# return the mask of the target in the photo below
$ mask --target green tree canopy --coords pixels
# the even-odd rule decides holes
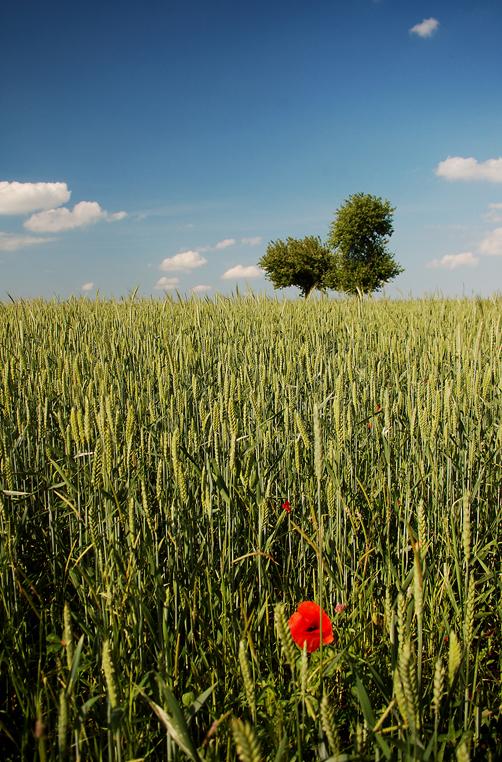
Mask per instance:
[[[358,193],[349,197],[337,211],[335,219],[331,225],[328,241],[329,245],[335,252],[334,266],[325,280],[326,286],[350,293],[370,293],[377,290],[404,270],[394,261],[394,255],[387,249],[388,239],[393,234],[393,214],[394,210],[389,201],[369,194]]]
[[[259,265],[265,272],[267,277],[272,283],[275,289],[295,286],[299,288],[303,296],[307,296],[313,289],[325,290],[326,286],[325,279],[334,266],[334,256],[327,246],[322,243],[320,238],[315,236],[308,236],[302,239],[288,237],[286,241],[281,240],[273,241],[268,245],[265,255],[259,260]]]

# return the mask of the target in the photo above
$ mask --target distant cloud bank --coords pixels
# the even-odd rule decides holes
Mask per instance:
[[[53,238],[42,237],[35,237],[23,235],[19,235],[0,232],[0,251],[14,251],[35,245],[45,244],[54,240]]]
[[[236,243],[236,239],[232,238],[226,238],[216,243],[214,247],[217,250],[222,250],[235,245]]]
[[[502,227],[498,227],[491,231],[481,242],[479,246],[479,251],[483,254],[491,256],[502,256]]]
[[[164,276],[159,279],[155,285],[155,289],[160,290],[172,290],[176,288],[179,284],[179,278],[175,277],[169,278]]]
[[[240,239],[240,241],[232,237],[225,238],[212,245],[207,245],[197,248],[198,252],[217,251],[221,251],[234,246],[239,243],[246,246],[255,246],[260,244],[262,240],[262,236],[255,236],[253,237],[245,237]]]
[[[411,34],[417,35],[422,38],[427,38],[432,36],[437,30],[439,26],[439,21],[432,17],[430,17],[415,25],[409,30]]]
[[[496,183],[502,183],[502,157],[491,159],[481,162],[471,156],[467,158],[455,156],[456,157],[449,157],[438,164],[435,171],[436,175],[450,181],[486,181]]]
[[[428,268],[453,270],[461,267],[468,266],[470,267],[477,266],[479,262],[479,258],[475,256],[472,252],[462,252],[464,253],[446,255],[439,259],[435,259],[428,263]]]
[[[110,213],[105,210],[95,201],[84,201],[77,203],[72,210],[63,206],[72,196],[65,182],[34,182],[0,181],[0,215],[10,216],[15,215],[32,215],[23,223],[24,229],[38,233],[57,233],[87,226],[102,220],[109,222],[115,222],[123,219],[128,215],[124,211]],[[0,250],[13,251],[35,245],[50,242],[53,238],[44,238],[0,232]]]
[[[259,267],[255,266],[249,266],[237,265],[227,270],[222,276],[221,276],[223,280],[228,280],[248,278],[255,278],[263,276],[263,271]]]
[[[463,252],[458,254],[448,254],[439,259],[435,259],[426,264],[428,268],[439,269],[454,270],[460,267],[476,267],[481,259],[472,252]],[[502,227],[498,227],[489,232],[481,241],[476,249],[479,255],[486,256],[502,256]],[[494,204],[493,206],[501,207],[502,205]]]
[[[159,266],[159,270],[166,272],[176,272],[188,274],[205,265],[209,262],[202,254],[208,252],[220,252],[240,244],[244,246],[258,246],[262,241],[261,235],[251,237],[243,237],[239,239],[232,237],[224,238],[211,245],[198,246],[193,249],[181,251],[173,256],[164,258]],[[235,280],[257,278],[263,276],[263,272],[257,265],[247,265],[239,264],[228,269],[220,276],[222,280]],[[161,277],[153,287],[158,290],[170,290],[179,286],[179,278]],[[212,290],[212,286],[202,283],[191,287],[191,292],[195,294],[203,294]]]
[[[485,217],[486,220],[492,222],[502,222],[502,203],[498,202],[496,203],[490,203],[488,207],[488,211]]]

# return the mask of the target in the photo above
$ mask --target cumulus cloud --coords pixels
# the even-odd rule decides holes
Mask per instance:
[[[164,276],[159,279],[155,285],[155,289],[162,290],[170,290],[174,289],[178,286],[179,282],[179,278],[175,277],[169,278]]]
[[[34,232],[59,232],[88,226],[96,223],[101,220],[105,220],[111,222],[122,219],[126,216],[126,212],[119,212],[111,215],[96,202],[83,201],[76,204],[72,210],[64,207],[55,209],[51,209],[34,214],[24,223],[24,227]]]
[[[502,256],[502,227],[498,227],[491,231],[480,243],[479,248],[480,253],[492,256]]]
[[[447,159],[440,162],[435,171],[436,175],[451,181],[474,181],[483,180],[496,183],[502,183],[502,157],[491,159],[481,162],[472,157],[465,158],[461,157],[448,157]]]
[[[81,289],[83,292],[87,292],[91,291],[94,287],[94,283],[92,282],[87,282],[83,284],[82,283]]]
[[[446,255],[439,259],[435,259],[428,263],[428,268],[453,270],[462,267],[467,266],[471,267],[477,265],[480,259],[471,252],[462,252],[464,253]]]
[[[233,267],[228,270],[222,275],[222,279],[229,280],[245,278],[254,278],[259,277],[263,275],[263,271],[259,267],[255,266],[248,266],[238,265]]]
[[[260,236],[257,236],[253,237],[241,238],[241,244],[246,245],[252,246],[259,245],[262,241],[262,237]]]
[[[14,251],[36,245],[44,244],[53,241],[53,238],[27,236],[11,234],[0,232],[0,251]]]
[[[214,247],[215,250],[221,250],[229,247],[235,245],[236,241],[236,239],[232,238],[226,238],[216,243]]]
[[[45,210],[60,206],[69,201],[71,194],[66,183],[58,182],[48,182],[25,183],[14,181],[0,181],[0,215],[14,215],[27,214],[39,210]]]
[[[432,36],[437,30],[439,26],[439,21],[432,17],[430,17],[415,25],[409,30],[411,34],[414,34],[422,38],[427,38]]]
[[[179,253],[169,258],[165,258],[160,264],[159,269],[163,271],[174,271],[187,272],[206,264],[207,260],[197,251],[192,250],[188,250]]]
[[[212,288],[212,286],[208,285],[200,284],[195,286],[191,289],[193,293],[199,294],[209,292]]]

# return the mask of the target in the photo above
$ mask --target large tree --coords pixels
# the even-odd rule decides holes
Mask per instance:
[[[308,236],[302,239],[288,237],[286,241],[281,240],[273,241],[268,245],[265,255],[259,260],[259,265],[265,272],[267,277],[272,283],[275,289],[293,286],[298,287],[305,298],[314,289],[325,290],[326,286],[325,282],[327,274],[331,272],[334,265],[334,256],[327,246],[322,243],[320,238],[315,236]]]
[[[335,253],[334,266],[325,280],[327,287],[353,294],[358,292],[369,293],[377,290],[404,270],[394,261],[394,255],[387,248],[388,240],[393,232],[393,208],[389,201],[369,194],[358,193],[349,197],[337,211],[335,219],[331,225],[328,243]]]

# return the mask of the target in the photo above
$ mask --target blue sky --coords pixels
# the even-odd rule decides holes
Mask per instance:
[[[337,209],[351,193],[365,192],[388,198],[396,208],[395,229],[390,246],[405,272],[386,288],[390,296],[489,294],[502,289],[502,4],[497,0],[460,0],[430,3],[398,0],[288,0],[245,2],[218,0],[77,3],[28,0],[6,4],[0,13],[0,297],[69,297],[72,293],[121,297],[137,287],[141,295],[163,296],[164,292],[228,293],[247,288],[274,293],[256,265],[271,240],[315,234],[325,237]]]

